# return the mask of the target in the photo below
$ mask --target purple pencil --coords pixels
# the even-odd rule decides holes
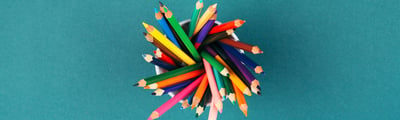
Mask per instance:
[[[199,33],[198,34],[194,45],[196,49],[198,49],[202,42],[206,37],[213,26],[217,17],[217,13],[215,13],[207,22],[203,27]]]
[[[250,84],[251,82],[251,91],[257,94],[260,94],[260,90],[256,87],[259,86],[259,82],[258,81],[254,76],[246,67],[244,64],[242,64],[240,60],[232,54],[231,55],[231,51],[236,50],[236,49],[230,46],[224,44],[220,44],[220,45],[227,55],[238,69],[243,75]]]
[[[153,92],[152,95],[159,96],[160,96],[169,92],[175,91],[181,89],[185,87],[191,83],[194,82],[192,81],[198,78],[196,77],[191,79],[190,79],[184,82],[177,84],[173,86],[167,87],[162,89],[158,89]]]

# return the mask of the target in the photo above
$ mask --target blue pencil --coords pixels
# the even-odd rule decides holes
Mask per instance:
[[[158,22],[162,28],[162,29],[165,33],[166,35],[171,41],[172,42],[178,47],[181,48],[181,47],[174,35],[172,31],[168,25],[167,21],[166,20],[162,14],[155,8],[154,7],[155,12],[155,16]]]

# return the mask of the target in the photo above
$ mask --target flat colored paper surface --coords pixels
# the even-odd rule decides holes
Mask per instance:
[[[351,120],[394,120],[400,118],[400,49],[400,2],[396,0],[299,0],[295,1],[277,0],[204,0],[205,8],[214,3],[218,3],[218,20],[224,22],[239,18],[247,21],[236,33],[242,42],[258,45],[265,53],[261,55],[246,55],[263,65],[266,75],[256,75],[261,84],[262,96],[255,95],[245,98],[249,106],[248,118],[245,118],[237,106],[225,101],[223,111],[217,118],[224,120]],[[142,34],[145,30],[141,23],[144,21],[161,29],[154,17],[154,8],[158,6],[158,1],[142,0],[0,0],[0,120],[136,120],[145,119],[159,106],[168,100],[168,96],[156,97],[151,95],[151,91],[131,86],[139,80],[155,74],[154,67],[143,60],[141,54],[150,54],[155,48],[145,40]],[[162,0],[180,21],[191,18],[196,1],[186,0]],[[179,106],[175,106],[161,116],[160,120],[180,120],[195,119],[195,110],[179,110]],[[198,120],[202,120],[208,118],[208,109]]]

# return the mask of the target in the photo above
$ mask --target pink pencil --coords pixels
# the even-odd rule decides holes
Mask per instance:
[[[215,79],[211,65],[203,58],[203,62],[205,70],[207,75],[210,88],[212,95],[212,100],[214,100],[215,104],[215,106],[221,114],[222,112],[223,105],[222,103],[220,94],[217,87]]]
[[[209,117],[208,115],[208,120],[217,120],[218,112],[216,107],[214,103],[214,101],[213,99],[210,106]]]
[[[177,103],[185,97],[187,96],[198,86],[205,75],[204,73],[201,77],[198,78],[180,92],[173,97],[158,108],[154,111],[152,113],[148,119],[146,120],[151,120],[159,118],[159,117],[171,108]]]

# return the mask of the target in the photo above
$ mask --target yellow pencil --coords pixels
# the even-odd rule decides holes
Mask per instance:
[[[216,11],[217,4],[212,4],[214,5],[209,6],[207,9],[198,21],[192,36],[196,35],[201,29],[209,19],[213,16]]]
[[[185,53],[174,44],[166,37],[159,31],[155,28],[154,27],[143,22],[144,23],[142,23],[145,28],[149,34],[151,34],[157,40],[166,47],[174,54],[180,58],[182,59],[182,61],[188,65],[192,65],[196,62]]]

